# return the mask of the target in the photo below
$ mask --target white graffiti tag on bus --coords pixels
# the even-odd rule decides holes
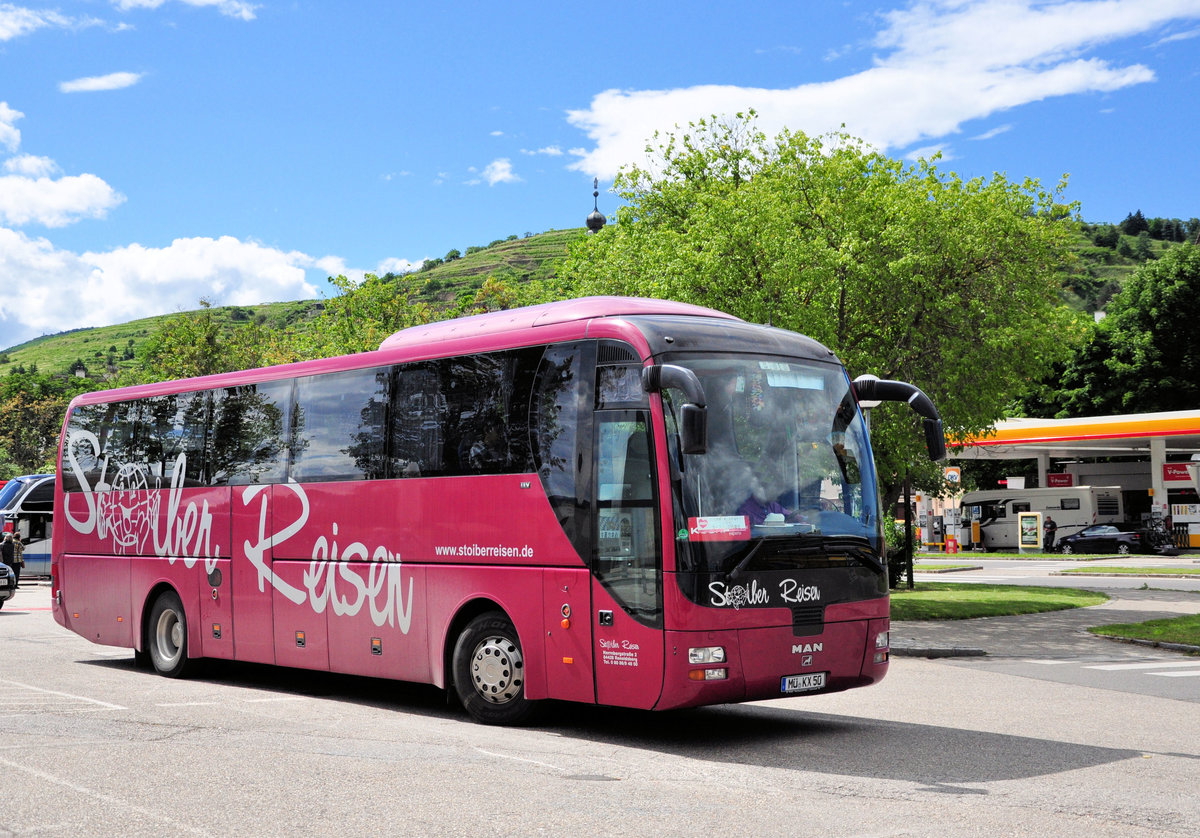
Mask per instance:
[[[176,459],[167,498],[166,516],[160,515],[160,493],[150,491],[150,484],[149,469],[146,465],[125,463],[118,467],[111,483],[105,479],[110,463],[101,451],[99,440],[89,431],[76,430],[70,434],[67,460],[88,511],[86,518],[79,520],[72,512],[69,494],[65,510],[68,522],[75,531],[85,535],[95,534],[101,541],[111,537],[114,551],[119,555],[142,554],[147,535],[153,535],[154,555],[167,556],[170,564],[179,559],[190,569],[203,557],[207,572],[214,570],[220,549],[212,546],[212,517],[206,500],[200,505],[191,500],[180,514],[183,476],[186,472],[186,454],[180,454]],[[103,464],[95,485],[91,485],[78,457],[85,446],[91,448],[92,458]]]
[[[166,514],[162,515],[160,481],[144,464],[122,464],[110,484],[105,478],[110,465],[95,434],[81,430],[71,433],[66,458],[81,491],[68,494],[64,510],[69,525],[78,533],[111,541],[116,555],[142,555],[147,536],[152,536],[153,553],[173,564],[180,560],[189,570],[203,558],[206,574],[216,569],[221,550],[212,544],[213,517],[207,500],[183,502],[182,478],[186,473],[186,454],[180,454],[174,462],[171,482],[166,495]],[[311,506],[302,486],[290,482],[277,487],[292,491],[300,502],[299,516],[277,532],[267,533],[268,496],[263,485],[246,486],[236,495],[248,509],[261,495],[257,538],[243,542],[243,553],[257,571],[259,592],[265,592],[267,583],[297,606],[307,601],[317,614],[329,607],[336,616],[356,616],[367,603],[375,626],[394,625],[407,635],[412,622],[413,578],[409,574],[407,595],[404,590],[400,555],[381,545],[372,550],[358,540],[343,547],[321,535],[314,543],[310,565],[304,572],[302,589],[276,576],[267,558],[269,549],[295,536],[307,524]],[[79,452],[91,448],[91,458],[103,465],[94,486],[79,461]],[[81,519],[73,513],[71,499],[81,495],[88,514]],[[336,539],[339,524],[334,523],[331,531]]]
[[[302,486],[290,482],[276,486],[294,493],[301,504],[300,512],[294,520],[275,533],[267,533],[268,504],[265,493],[260,500],[257,540],[243,542],[243,551],[258,573],[258,589],[263,592],[267,583],[297,606],[307,600],[316,613],[323,613],[328,605],[336,616],[359,614],[365,602],[369,603],[372,620],[376,626],[397,625],[404,634],[408,634],[411,624],[413,597],[413,577],[409,574],[407,597],[403,589],[402,566],[399,555],[382,546],[377,546],[372,554],[363,542],[353,542],[338,552],[338,544],[320,536],[314,544],[311,561],[303,576],[303,588],[297,587],[276,576],[266,559],[267,550],[291,538],[305,526],[309,518],[310,504]],[[241,494],[242,505],[250,507],[266,486],[247,486]],[[338,588],[342,582],[353,588],[354,599],[339,596]],[[334,537],[338,535],[338,525],[334,523],[332,529]],[[380,607],[380,596],[385,593],[384,606]]]

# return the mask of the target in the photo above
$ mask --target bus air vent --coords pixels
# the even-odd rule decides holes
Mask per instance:
[[[798,637],[818,635],[824,632],[824,607],[820,605],[804,605],[791,607],[793,619],[793,634]]]
[[[632,362],[636,362],[640,360],[632,347],[625,343],[614,341],[602,341],[598,348],[598,365]]]

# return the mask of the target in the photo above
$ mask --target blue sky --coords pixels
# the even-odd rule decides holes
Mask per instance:
[[[0,1],[0,348],[43,334],[195,308],[202,296],[224,305],[326,296],[328,274],[395,271],[513,234],[581,226],[592,205],[592,178],[601,178],[600,210],[611,214],[617,199],[606,191],[620,165],[643,162],[647,137],[697,118],[755,108],[768,135],[784,127],[816,134],[844,127],[890,155],[910,159],[941,151],[943,168],[967,176],[1037,177],[1048,187],[1070,174],[1066,198],[1079,201],[1088,221],[1117,221],[1139,207],[1147,216],[1200,217],[1196,150],[1200,145],[1200,0],[905,0],[866,3],[823,0],[610,4],[340,2],[208,0],[90,0],[44,4]]]

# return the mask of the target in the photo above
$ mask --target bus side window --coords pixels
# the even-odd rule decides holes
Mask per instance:
[[[537,370],[533,393],[529,405],[529,424],[534,468],[538,473],[543,489],[560,525],[582,560],[586,561],[591,555],[591,453],[588,420],[592,414],[590,387],[583,371],[594,356],[594,344],[586,342],[552,346],[546,349]]]
[[[298,482],[344,480],[379,479],[385,476],[385,436],[388,394],[389,368],[370,369],[303,377],[298,380],[296,417],[292,448],[291,477]]]
[[[213,485],[239,485],[280,482],[286,477],[292,409],[293,379],[285,379],[225,389],[214,393],[209,438],[209,482]]]

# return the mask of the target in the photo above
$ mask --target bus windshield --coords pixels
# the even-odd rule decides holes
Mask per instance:
[[[878,495],[866,428],[843,369],[838,364],[773,357],[740,356],[736,358],[673,358],[672,362],[691,369],[703,385],[708,407],[708,445],[706,454],[682,455],[674,449],[674,500],[681,569],[726,575],[747,570],[780,570],[857,562],[881,570]],[[669,432],[683,402],[681,393],[664,391]]]

